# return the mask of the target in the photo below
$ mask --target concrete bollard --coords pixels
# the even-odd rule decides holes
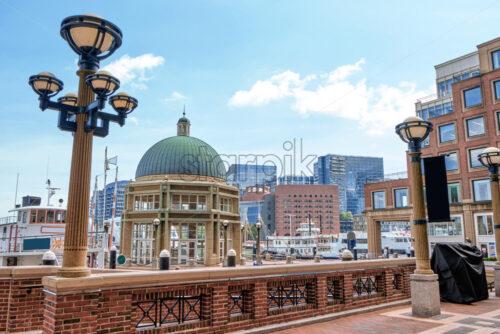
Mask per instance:
[[[168,250],[165,249],[160,252],[159,261],[159,270],[169,270],[170,262],[170,254]]]
[[[266,261],[270,261],[271,259],[271,254],[270,253],[266,253],[265,255],[265,259]]]
[[[292,255],[292,261],[295,260],[296,260],[296,255],[294,252]]]
[[[316,263],[320,263],[320,255],[318,254],[314,256],[314,262]]]
[[[55,253],[49,250],[44,253],[42,257],[42,264],[45,265],[58,265],[57,260]]]
[[[286,264],[292,264],[292,256],[288,255],[287,257],[286,255]]]
[[[366,258],[366,254],[362,253],[360,256],[360,260],[366,260],[367,256]]]
[[[116,269],[117,251],[117,250],[116,246],[112,246],[110,250],[110,257],[109,268],[112,269]]]
[[[353,256],[352,252],[346,249],[342,253],[342,261],[351,261],[353,260]]]
[[[240,265],[246,265],[246,258],[243,256],[241,256],[240,259]]]
[[[234,249],[230,249],[228,252],[227,262],[227,266],[230,267],[235,267],[236,265],[236,253]]]

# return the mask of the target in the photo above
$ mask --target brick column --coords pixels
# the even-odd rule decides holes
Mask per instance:
[[[266,318],[268,313],[268,302],[267,298],[268,296],[267,285],[267,281],[261,279],[255,282],[254,293],[254,315],[256,320]]]
[[[346,306],[346,308],[352,308],[353,296],[353,285],[352,280],[353,278],[351,273],[347,273],[344,275],[343,286],[344,298],[344,302]]]
[[[211,325],[213,328],[220,329],[220,331],[215,330],[211,333],[223,332],[222,328],[228,321],[228,287],[227,283],[222,283],[222,282],[214,287],[212,291],[211,306]]]
[[[98,331],[98,312],[102,311],[99,301],[99,293],[85,293],[66,295],[57,295],[50,292],[45,292],[45,305],[44,312],[43,333],[94,333]],[[118,324],[113,320],[113,327]]]
[[[324,310],[326,307],[328,302],[327,297],[327,276],[326,274],[322,274],[317,276],[316,281],[316,306],[318,310]]]

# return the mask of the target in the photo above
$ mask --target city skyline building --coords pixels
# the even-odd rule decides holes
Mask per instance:
[[[314,165],[314,170],[315,184],[324,185],[338,185],[339,207],[340,212],[351,212],[353,215],[362,213],[364,209],[364,184],[378,180],[383,179],[384,175],[383,158],[379,157],[355,156],[330,154],[318,157],[318,161]]]
[[[244,195],[246,188],[252,186],[269,186],[272,193],[277,185],[277,167],[275,166],[250,164],[232,164],[228,169],[226,176],[228,184],[236,187],[240,190],[240,195]]]
[[[92,217],[92,214],[94,214],[94,224],[98,224],[102,227],[103,221],[104,190],[102,189],[97,191],[98,195],[97,200],[95,204],[95,210],[93,207],[95,192],[92,192],[92,195],[90,199],[90,212],[89,217]],[[126,185],[132,181],[129,180],[119,180],[117,183],[117,190],[115,212],[114,218],[120,217],[124,207],[125,189]],[[115,182],[111,182],[106,185],[106,199],[105,203],[106,207],[104,214],[104,220],[108,220],[112,217],[113,201]]]
[[[278,184],[283,185],[296,185],[309,184],[313,184],[315,183],[314,178],[314,176],[297,175],[286,175],[278,178]]]
[[[239,212],[241,217],[241,221],[243,224],[246,220],[251,224],[256,225],[259,216],[262,216],[262,211],[264,203],[265,196],[271,193],[270,187],[266,186],[251,186],[246,188],[245,194],[240,197],[239,206]]]
[[[310,219],[316,226],[320,228],[322,234],[336,234],[340,232],[340,219],[338,193],[338,185],[278,185],[274,193],[275,205],[275,232],[277,236],[297,235],[296,231],[299,227],[301,223],[306,223]]]

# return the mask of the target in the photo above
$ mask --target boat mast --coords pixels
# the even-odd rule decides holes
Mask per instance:
[[[103,198],[103,203],[102,222],[102,227],[103,225],[105,220],[106,206],[106,182],[107,170],[109,169],[107,155],[107,145],[105,149],[104,169],[104,179]]]
[[[19,173],[17,173],[16,185],[15,194],[15,203],[14,208],[16,207],[17,203],[18,186],[19,177]]]
[[[113,235],[114,221],[115,216],[116,200],[117,192],[118,172],[118,167],[117,165],[115,173],[115,177],[114,190],[112,207],[111,220],[111,233],[109,239],[109,248],[111,248],[113,239]]]

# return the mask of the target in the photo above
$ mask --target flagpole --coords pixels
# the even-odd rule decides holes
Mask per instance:
[[[114,221],[115,216],[116,200],[117,192],[118,172],[118,166],[116,166],[115,180],[114,187],[113,202],[112,206],[111,223],[111,232],[109,240],[109,249],[111,249],[113,237]]]
[[[107,145],[105,149],[104,169],[104,179],[103,198],[103,203],[102,222],[102,226],[104,226],[105,217],[106,211],[106,188],[107,172],[108,168],[107,149]]]

